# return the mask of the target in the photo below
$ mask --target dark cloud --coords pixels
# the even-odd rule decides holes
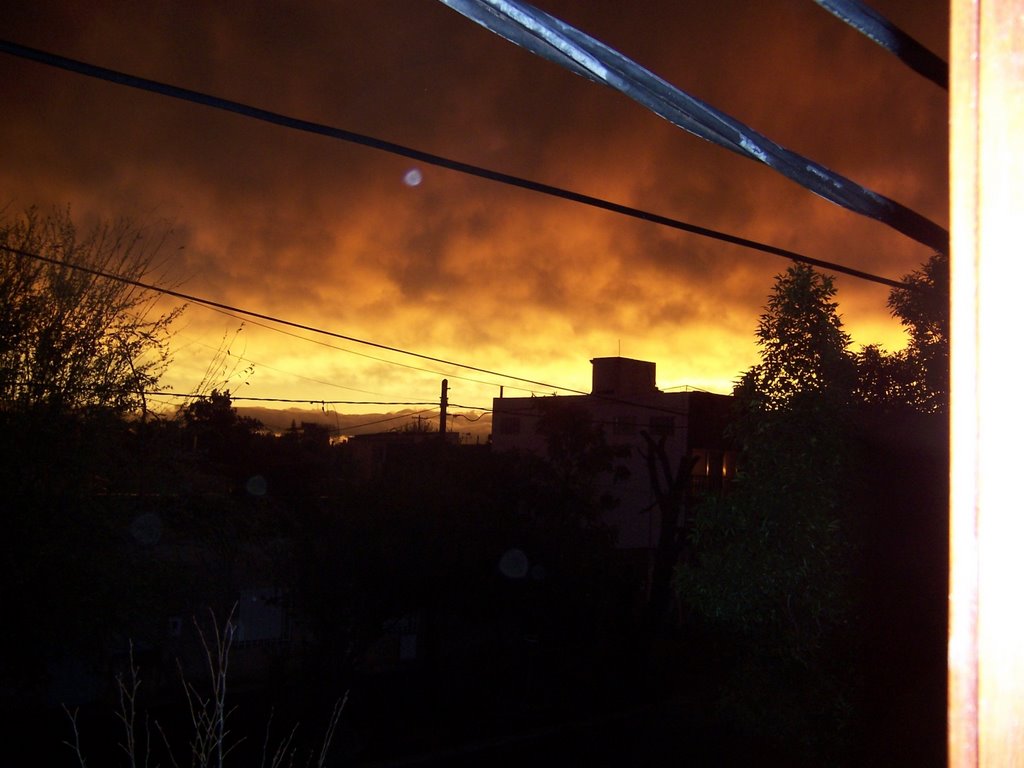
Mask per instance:
[[[586,388],[590,356],[621,353],[658,361],[660,378],[723,389],[753,360],[755,321],[783,260],[358,147],[107,84],[5,56],[0,61],[4,118],[0,123],[0,200],[15,206],[69,204],[82,216],[133,216],[175,226],[168,276],[190,292],[362,338],[533,378]],[[436,2],[266,2],[238,8],[210,4],[97,2],[40,2],[9,9],[4,34],[16,42],[430,151],[898,278],[928,258],[928,251],[879,224],[840,210],[764,167],[693,138],[620,95],[528,54]],[[612,3],[554,0],[541,5],[776,140],[947,224],[946,95],[812,3],[688,2]],[[401,398],[435,394],[436,376],[295,340],[249,324],[243,332],[249,355],[262,363],[246,391],[263,396],[325,396],[312,378]],[[857,342],[900,343],[901,331],[885,310],[886,288],[842,277],[840,305]],[[172,374],[176,387],[191,387],[234,319],[193,308]],[[876,7],[940,54],[946,48],[946,4],[887,0]],[[467,382],[462,395],[485,403],[495,389]],[[413,166],[423,175],[418,186],[403,182]]]

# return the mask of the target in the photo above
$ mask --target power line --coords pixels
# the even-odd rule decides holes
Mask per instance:
[[[369,426],[373,426],[381,423],[385,423],[401,419],[409,418],[426,413],[437,411],[437,408],[431,408],[411,413],[398,415],[397,416],[385,418],[359,424],[348,425],[347,429],[360,429]]]
[[[663,391],[668,392],[674,390],[692,391],[711,394],[715,394],[711,391],[697,386],[684,383],[660,388]]]
[[[434,405],[433,401],[402,402],[398,401],[368,401],[346,400],[332,400],[301,398],[287,398],[248,396],[241,396],[229,393],[230,401],[247,401],[289,403],[297,403],[313,405],[368,405],[391,406],[411,406]],[[177,398],[194,398],[203,399],[203,396],[198,396],[194,393],[171,392],[159,391],[148,391],[141,393],[147,396],[155,396]]]
[[[0,250],[16,255],[79,271],[188,301],[234,312],[305,330],[439,363],[475,371],[498,377],[536,385],[547,390],[557,390],[577,395],[583,395],[607,402],[627,405],[644,409],[675,414],[682,413],[674,409],[652,404],[641,403],[618,397],[586,392],[582,390],[551,384],[426,355],[348,336],[229,305],[115,274],[82,265],[73,264],[10,246],[0,244]],[[305,403],[327,402],[320,400],[298,400]],[[185,396],[192,397],[197,396],[193,393]]]
[[[391,401],[357,401],[290,398],[257,397],[253,396],[239,396],[229,394],[231,401],[246,401],[288,403],[298,403],[323,406],[332,405],[369,405],[392,406],[418,406],[427,405],[432,407],[409,413],[402,413],[371,421],[355,424],[347,424],[343,427],[331,427],[332,431],[352,430],[403,419],[408,419],[421,414],[439,411],[432,401],[405,402]],[[184,398],[204,398],[193,393],[185,393],[158,391],[147,392],[141,394],[153,397]],[[460,416],[471,421],[477,421],[490,411],[484,411],[475,419],[471,419],[463,414],[450,414],[454,416]],[[452,405],[456,408],[468,408],[472,410],[483,410],[478,408],[456,405]],[[171,402],[166,400],[161,403],[167,406],[171,406]]]
[[[491,413],[490,409],[486,409],[472,408],[471,410],[481,411],[475,418],[472,418],[468,415],[464,413],[454,413],[450,414],[453,419],[459,417],[463,418],[472,423],[476,422],[483,418],[487,413]],[[449,407],[461,407],[465,408],[467,406],[454,406],[449,403]]]
[[[363,134],[273,112],[249,105],[79,61],[0,39],[0,52],[109,82],[178,99],[229,112],[283,127],[357,144],[473,176],[582,204],[700,236],[724,242],[896,288],[908,288],[904,283],[840,264],[810,257],[793,251],[573,191],[467,163]]]
[[[376,395],[381,393],[348,386],[307,376],[277,367],[268,364],[242,355],[235,355],[228,350],[227,355],[238,360],[250,363],[255,368],[266,369],[289,376],[322,385],[370,395]],[[182,347],[192,344],[197,344],[213,350],[219,353],[222,349],[215,346],[191,337],[187,344]],[[243,321],[274,331],[280,330],[272,326],[242,319]],[[287,334],[299,338],[316,344],[316,340],[296,334]],[[223,312],[230,317],[236,317],[230,313]],[[332,346],[332,348],[347,351],[341,348]]]
[[[494,33],[589,80],[616,90],[685,131],[751,160],[761,163],[827,200],[861,215],[872,218],[933,249],[949,253],[949,232],[918,213],[855,182],[812,160],[782,146],[731,116],[681,90],[622,54],[562,20],[520,0],[440,0],[445,4]]]
[[[242,318],[230,312],[217,307],[208,307],[208,308],[232,318],[278,333],[331,349],[387,364],[436,375],[448,376],[454,379],[483,385],[494,386],[494,382],[486,381],[451,373],[439,371],[396,361],[340,347],[331,343],[287,331],[283,329],[249,319]],[[533,390],[512,385],[505,385],[510,388],[528,392]],[[354,389],[340,385],[332,385],[347,389]]]
[[[201,297],[82,265],[68,263],[57,259],[10,246],[0,244],[0,250],[16,255],[75,270],[187,301],[260,319],[299,329],[437,363],[482,373],[500,378],[532,384],[545,389],[559,390],[576,394],[588,394],[580,390],[564,387],[423,354],[322,329],[269,315],[206,299]]]
[[[926,47],[876,11],[858,0],[814,0],[817,4],[894,55],[909,67],[944,90],[948,90],[948,64]]]

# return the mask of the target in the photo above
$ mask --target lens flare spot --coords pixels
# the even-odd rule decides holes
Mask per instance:
[[[406,172],[403,178],[404,183],[408,186],[415,187],[421,184],[423,180],[423,173],[417,168],[413,168]]]
[[[162,525],[161,518],[156,513],[150,512],[146,512],[141,514],[133,520],[130,526],[130,531],[133,538],[141,544],[150,545],[158,543],[162,536]]]
[[[246,490],[251,496],[261,497],[267,494],[267,480],[261,475],[254,475],[247,480],[246,485]]]
[[[521,550],[517,548],[513,548],[506,551],[502,556],[499,563],[499,571],[506,577],[512,579],[521,579],[526,577],[529,572],[530,566],[527,555]]]

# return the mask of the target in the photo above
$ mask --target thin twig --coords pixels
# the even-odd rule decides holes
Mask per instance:
[[[69,710],[67,706],[62,703],[62,708],[71,722],[73,734],[73,743],[66,740],[62,742],[74,751],[79,763],[80,768],[87,768],[86,761],[81,750],[80,737],[77,721],[79,709],[77,707],[73,710]]]
[[[345,695],[335,703],[326,731],[321,747],[317,764],[318,768],[323,768],[326,762],[328,752],[334,737],[337,726],[344,708],[347,702],[348,694],[347,690]]]
[[[128,673],[130,683],[126,683],[122,674],[117,674],[116,679],[118,690],[118,710],[115,714],[122,724],[125,734],[125,742],[118,745],[127,756],[130,768],[136,768],[135,720],[136,716],[136,698],[140,683],[138,674],[139,670],[134,661],[134,645],[129,639],[129,669]]]

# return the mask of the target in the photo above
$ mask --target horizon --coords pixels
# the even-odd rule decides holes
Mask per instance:
[[[176,326],[166,384],[171,392],[191,393],[203,384],[257,397],[333,403],[340,413],[359,411],[359,401],[433,402],[447,377],[454,410],[486,409],[503,386],[509,395],[589,390],[589,358],[616,353],[657,363],[660,388],[690,387],[723,393],[757,360],[756,322],[785,260],[381,153],[117,86],[6,55],[0,58],[8,89],[0,135],[10,154],[0,173],[0,193],[10,217],[30,206],[70,208],[78,222],[136,218],[153,247],[163,238],[156,282],[198,297],[343,336],[347,341],[192,303]],[[898,279],[926,263],[931,251],[876,222],[845,211],[765,168],[690,136],[627,99],[512,45],[438,3],[268,7],[240,16],[214,8],[96,6],[83,13],[77,4],[59,0],[11,9],[7,34],[16,43],[375,137]],[[635,14],[615,6],[551,0],[546,9],[778,142],[948,226],[947,95],[813,3],[790,7],[658,2]],[[840,313],[856,347],[876,343],[899,350],[907,337],[886,306],[889,288],[838,274]],[[947,48],[948,8],[941,4],[886,0],[877,9],[936,52]],[[157,308],[181,304],[163,297]]]

